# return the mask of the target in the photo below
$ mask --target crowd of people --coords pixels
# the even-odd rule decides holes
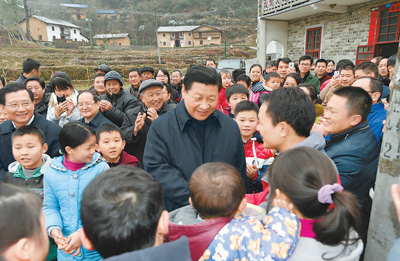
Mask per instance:
[[[224,70],[217,73],[215,60],[209,57],[204,65],[191,65],[184,76],[180,68],[169,71],[163,68],[130,68],[127,77],[130,85],[124,89],[124,78],[105,64],[96,67],[92,87],[78,91],[67,73],[60,71],[53,73],[47,86],[40,77],[42,68],[39,61],[29,58],[24,61],[21,76],[8,85],[1,77],[0,94],[0,211],[0,260],[153,260],[161,258],[168,260],[360,260],[365,247],[378,161],[394,74],[395,56],[387,58],[378,57],[356,65],[348,59],[337,61],[318,59],[305,55],[292,62],[289,57],[267,62],[264,68],[259,64],[252,65],[248,73],[241,69],[231,72]],[[393,198],[400,199],[398,187],[393,187]]]

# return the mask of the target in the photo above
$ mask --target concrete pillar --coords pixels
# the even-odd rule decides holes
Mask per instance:
[[[258,63],[262,65],[263,67],[264,68],[266,60],[266,48],[267,44],[266,39],[266,27],[267,21],[259,18],[258,23],[258,31],[257,48],[258,46],[257,53],[257,57]]]
[[[370,222],[369,226],[367,243],[364,260],[368,261],[377,260],[386,260],[386,257],[396,238],[400,238],[400,227],[396,212],[391,195],[391,185],[399,182],[400,166],[400,137],[399,133],[400,119],[400,48],[397,57],[394,79],[395,85],[391,97],[386,124],[386,129],[384,133],[376,182]]]

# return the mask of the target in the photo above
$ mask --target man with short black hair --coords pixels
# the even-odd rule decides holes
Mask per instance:
[[[27,58],[27,59],[23,61],[23,71],[15,82],[16,83],[20,83],[24,84],[26,79],[29,77],[33,76],[40,77],[41,73],[41,63],[36,60],[31,58]]]
[[[357,198],[362,208],[362,216],[363,226],[367,229],[372,201],[369,195],[369,190],[374,186],[376,175],[379,154],[379,150],[377,142],[373,133],[369,128],[367,119],[372,106],[372,100],[370,95],[363,89],[356,87],[343,87],[335,91],[328,103],[324,113],[324,117],[322,122],[324,131],[330,134],[326,137],[327,143],[325,149],[327,154],[335,163],[338,169],[341,183],[345,190],[352,192]]]
[[[387,69],[389,73],[389,77],[392,81],[393,79],[394,73],[396,61],[396,55],[391,55],[393,56],[390,56],[387,62]]]
[[[390,80],[387,63],[388,63],[388,58],[383,58],[379,63],[379,67],[378,65],[379,71],[379,79],[384,85],[389,86],[390,82]]]
[[[34,96],[35,111],[45,118],[47,117],[48,104],[50,99],[50,94],[45,92],[45,85],[44,81],[40,78],[35,76],[30,76],[32,77],[27,78],[25,82],[25,85],[27,89],[31,90]]]
[[[148,80],[149,79],[153,79],[154,77],[154,69],[152,67],[146,66],[141,69],[141,73],[142,81]]]
[[[283,83],[284,79],[289,73],[289,64],[291,61],[290,59],[285,57],[286,58],[279,58],[277,61],[277,71],[281,78],[281,83]]]
[[[144,167],[152,176],[162,184],[165,198],[164,202],[166,209],[170,211],[189,204],[189,191],[188,184],[191,176],[196,168],[204,163],[216,161],[226,162],[236,167],[246,181],[246,165],[244,149],[238,125],[228,117],[216,109],[218,102],[218,95],[221,87],[220,78],[214,69],[204,66],[193,66],[186,74],[184,80],[183,94],[185,98],[174,109],[155,120],[152,124],[148,133],[143,159]]]
[[[328,62],[324,59],[318,59],[315,63],[315,75],[319,80],[321,86],[325,81],[331,79],[331,76],[327,75],[327,73],[326,71]]]
[[[302,79],[302,82],[305,83],[311,83],[315,86],[318,93],[320,92],[320,85],[321,87],[320,81],[317,77],[310,73],[312,66],[313,62],[313,58],[312,57],[308,55],[303,55],[305,56],[300,57],[299,62],[299,71],[298,73]]]
[[[182,76],[183,78],[182,71],[179,69],[174,69],[172,73],[172,90],[173,88],[176,92],[173,96],[172,94],[172,99],[176,101],[179,101],[181,97],[182,87],[183,83],[182,82]]]
[[[133,95],[136,99],[139,99],[139,95],[138,91],[141,83],[141,70],[138,68],[134,67],[130,69],[128,73],[128,79],[131,85],[131,86],[125,89],[125,93]]]
[[[211,67],[215,69],[216,69],[217,65],[216,61],[211,57],[207,59],[205,65],[206,66]]]
[[[120,261],[127,260],[180,260],[187,261],[191,260],[188,239],[184,236],[174,242],[163,244],[164,236],[168,235],[169,216],[163,207],[163,195],[161,185],[142,169],[129,166],[118,166],[108,170],[94,178],[83,193],[80,210],[82,223],[81,237],[82,245],[87,249],[98,251],[100,255],[108,260]]]
[[[363,77],[372,77],[378,79],[379,73],[378,65],[377,67],[373,62],[369,62],[367,61],[360,64],[355,67],[355,76],[356,80],[357,80]],[[390,97],[390,90],[388,86],[383,85],[383,89],[381,93],[381,99]],[[352,85],[355,86],[357,85]]]

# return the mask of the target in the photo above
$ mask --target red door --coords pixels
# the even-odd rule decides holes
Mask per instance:
[[[374,57],[374,53],[375,45],[360,45],[357,47],[356,64],[357,65],[365,61],[369,61]]]

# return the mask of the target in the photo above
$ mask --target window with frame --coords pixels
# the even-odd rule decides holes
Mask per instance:
[[[55,31],[55,27],[53,25],[52,27],[52,31]]]
[[[188,36],[191,36],[191,32],[188,32]]]
[[[39,41],[42,41],[42,35],[38,35]]]
[[[200,45],[203,45],[203,40],[200,40]]]
[[[163,42],[163,46],[166,46],[166,42]]]
[[[319,59],[320,55],[321,37],[322,27],[314,27],[316,28],[311,28],[306,30],[306,42],[305,55],[309,55],[313,58],[315,59]]]
[[[164,37],[166,37],[166,34],[164,33],[161,35]]]
[[[400,12],[391,12],[390,9],[384,6],[380,8],[380,12],[378,30],[378,38],[377,42],[379,43],[390,42],[399,41],[400,19],[399,20]]]
[[[189,46],[193,44],[192,43],[191,41],[188,41],[188,44]]]

